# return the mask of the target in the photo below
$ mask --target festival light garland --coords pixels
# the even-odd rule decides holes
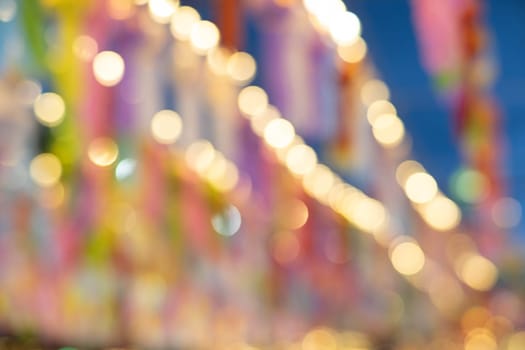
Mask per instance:
[[[345,182],[325,165],[318,163],[315,151],[296,135],[293,125],[281,116],[278,110],[273,106],[269,105],[268,96],[262,88],[255,86],[249,86],[240,91],[238,99],[238,107],[244,117],[248,119],[254,133],[263,139],[266,145],[274,151],[280,163],[299,179],[306,193],[344,217],[350,223],[362,231],[373,235],[380,244],[389,248],[389,255],[395,270],[417,287],[426,291],[440,310],[444,309],[442,301],[443,290],[447,290],[449,299],[456,302],[455,307],[460,305],[464,297],[460,287],[437,264],[427,257],[415,239],[407,236],[387,237],[389,214],[384,204],[368,196],[353,186]],[[242,85],[250,80],[255,75],[256,69],[255,63],[249,54],[242,52],[230,53],[225,49],[219,47],[220,34],[212,22],[200,20],[198,12],[185,5],[179,15],[174,12],[170,27],[174,38],[182,41],[189,40],[196,54],[206,55],[210,69],[216,74],[229,76],[236,85]],[[428,224],[436,229],[449,230],[458,224],[460,214],[454,203],[436,190],[432,200],[413,204]],[[484,261],[489,276],[481,282],[468,283],[471,279],[458,272],[459,277],[472,289],[487,290],[495,283],[497,273],[493,265],[475,252],[468,252],[472,256],[478,257]],[[330,33],[335,37],[352,44],[354,40],[344,35],[346,21],[334,22],[343,27],[332,27]],[[436,218],[431,214],[444,211],[453,218],[452,223],[444,224],[438,222],[443,216]],[[403,175],[408,177],[425,172],[412,172],[413,168],[405,167]],[[176,24],[180,19],[192,29],[184,29]],[[398,122],[404,130],[402,123],[396,115],[390,113],[389,117]],[[434,276],[436,282],[425,286],[429,276]],[[394,144],[383,139],[383,145]],[[203,26],[207,28],[205,34],[201,33]],[[353,19],[352,24],[359,24]],[[244,57],[243,61],[236,57]],[[205,36],[212,36],[205,40]],[[407,253],[411,258],[407,260]]]
[[[335,211],[360,230],[373,235],[380,244],[389,247],[389,255],[395,270],[418,288],[426,292],[439,311],[452,314],[466,299],[461,287],[438,264],[427,257],[417,242],[412,237],[400,236],[392,240],[384,235],[388,227],[389,214],[383,203],[366,195],[356,188],[346,183],[326,166],[318,163],[315,151],[296,135],[292,124],[281,117],[276,108],[269,105],[266,93],[260,87],[250,86],[239,92],[238,108],[250,122],[252,129],[276,155],[279,162],[298,178],[306,193]],[[201,178],[211,184],[222,193],[230,191],[237,185],[238,169],[206,141],[199,141],[190,145],[186,152],[189,165]],[[244,84],[255,72],[255,65],[232,65],[225,51],[215,49],[220,38],[204,45],[199,35],[193,35],[192,42],[197,53],[206,54],[209,66],[215,73],[226,72],[236,84]],[[463,261],[458,269],[458,276],[473,289],[488,290],[493,286],[497,272],[491,262],[471,251],[470,255],[461,255]],[[52,154],[44,154],[36,157],[32,163],[32,177],[45,188],[53,188],[58,202],[63,196],[63,190],[58,181],[61,175],[60,164]],[[153,138],[162,144],[173,144],[181,133],[180,117],[173,111],[161,111],[152,118],[151,131]],[[92,141],[88,148],[89,159],[98,166],[104,167],[114,164],[118,155],[118,148],[112,139],[99,138]],[[116,86],[122,77],[109,77],[116,72],[109,68],[114,64],[121,65],[118,54],[112,53],[113,60],[93,68],[97,79],[102,84],[109,82]],[[47,117],[39,118],[43,124],[63,114],[61,103],[48,103],[52,106],[47,113]],[[493,275],[489,279],[475,280],[481,265]],[[398,171],[400,179],[406,172]],[[207,23],[210,33],[215,31]],[[407,168],[415,163],[404,163]],[[202,51],[203,46],[209,47],[206,52]],[[411,198],[416,203],[423,200]],[[37,113],[39,104],[34,104]]]
[[[458,205],[439,190],[436,180],[427,172],[421,164],[413,160],[408,160],[401,163],[396,170],[396,178],[398,183],[415,210],[430,227],[437,231],[452,231],[460,224],[462,215]],[[357,16],[348,10],[342,0],[302,0],[303,5],[308,14],[312,24],[320,34],[329,38],[335,46],[341,60],[349,64],[358,63],[366,57],[366,43],[361,36],[361,25]],[[361,89],[361,100],[367,107],[367,119],[371,127],[372,133],[376,141],[387,150],[395,148],[401,144],[405,134],[405,129],[402,121],[397,114],[396,108],[389,100],[389,89],[383,81],[373,79],[364,83]],[[476,260],[483,261],[479,266],[486,272],[486,279],[479,283],[473,282],[473,278],[464,272],[469,270],[465,265],[464,258],[458,256],[456,271],[459,278],[467,285],[476,290],[488,290],[494,285],[497,279],[497,269],[493,263],[473,249],[465,254],[475,256]],[[358,20],[346,21],[329,21],[330,18],[352,17]]]
[[[305,192],[343,216],[347,221],[361,230],[373,235],[380,244],[386,245],[389,237],[383,236],[387,228],[389,214],[383,203],[370,197],[351,185],[346,183],[326,166],[318,163],[315,151],[296,135],[293,126],[279,115],[277,109],[269,105],[266,93],[260,87],[248,86],[239,93],[238,106],[243,116],[249,120],[253,131],[274,151],[280,163],[288,169],[301,182]],[[456,204],[439,192],[434,179],[415,161],[405,161],[398,167],[396,177],[415,209],[430,226],[439,231],[448,231],[456,227],[460,220],[460,214]],[[235,53],[236,60],[217,58],[221,51],[217,47],[220,35],[215,36],[216,27],[209,21],[196,21],[194,16],[188,21],[198,26],[199,30],[192,31],[189,37],[171,25],[172,32],[178,40],[190,40],[196,52],[207,55],[208,63],[212,70],[225,63],[227,73],[238,85],[249,81],[255,72],[253,58],[245,53]],[[436,281],[432,288],[416,276],[425,269],[425,279],[430,277],[430,270],[437,281],[447,281],[444,285],[451,286],[450,277],[425,255],[416,241],[408,237],[400,236],[391,241],[390,256],[395,270],[421,288],[426,290],[434,302],[443,296],[436,294]],[[198,141],[187,148],[187,154],[201,154],[202,162],[187,162],[197,174],[223,192],[229,192],[237,185],[238,169],[206,141]],[[492,263],[475,252],[463,257],[464,261],[459,269],[459,277],[471,288],[479,290],[489,290],[492,286],[498,273]],[[56,96],[48,93],[40,95],[34,107],[40,123],[52,127],[58,124],[63,116],[63,108]],[[61,172],[49,155],[38,155],[32,164],[33,169],[45,168],[31,173],[39,174],[36,182],[45,187],[57,185]],[[157,121],[161,117],[152,119],[165,127],[155,127],[156,122],[152,122],[152,134],[159,143],[168,144],[175,142],[180,133],[181,124],[172,120]],[[382,137],[382,125],[397,125],[398,130],[404,130],[401,120],[394,114],[384,114],[378,116],[371,124],[376,140],[388,149],[399,141]],[[95,140],[99,147],[91,144],[90,150],[100,149],[98,157],[96,151],[89,152],[90,158],[95,164],[103,166],[111,165],[116,159],[116,150],[109,144],[112,140]],[[491,281],[472,281],[471,271],[483,266],[494,274]],[[432,219],[430,212],[448,210],[452,217],[456,216],[452,223],[442,225]],[[350,39],[339,33],[337,28],[331,28],[329,32],[335,42],[342,41],[345,45],[338,45],[338,52],[343,52]],[[115,74],[112,80],[106,77],[93,64],[93,68],[100,83],[118,84],[119,78],[114,70],[106,74]],[[167,24],[163,16],[155,16],[155,0],[149,0],[149,9],[153,19]],[[463,294],[456,284],[451,295],[461,300]],[[41,112],[45,99],[49,99],[50,112]],[[418,187],[431,188],[427,194],[417,191]],[[369,107],[369,115],[373,114],[373,103]],[[182,7],[187,13],[192,13],[189,7]],[[416,258],[407,262],[406,255]],[[360,37],[358,45],[366,45]],[[170,18],[177,13],[176,7]],[[213,154],[213,156],[202,156],[202,154]],[[108,156],[108,148],[113,150]],[[210,34],[213,40],[208,41]]]
[[[434,178],[426,172],[422,165],[413,160],[408,160],[401,163],[396,170],[396,178],[398,183],[414,208],[428,225],[437,231],[451,231],[461,223],[461,212],[457,204],[440,191]],[[370,80],[362,86],[361,94],[364,104],[368,107],[367,118],[372,129],[372,133],[377,142],[387,150],[394,148],[401,144],[405,131],[402,121],[397,115],[395,107],[388,101],[389,94],[388,89],[382,81]],[[345,4],[340,0],[303,0],[303,4],[307,11],[314,27],[323,35],[328,33],[336,47],[340,58],[348,64],[354,64],[364,59],[366,55],[366,44],[360,35],[360,22],[346,22],[346,26],[355,26],[350,32],[355,33],[352,41],[343,42],[334,34],[334,30],[344,30],[336,23],[322,21],[327,18],[341,17],[343,13],[347,13]],[[498,271],[494,263],[479,253],[474,242],[467,236],[460,234],[451,234],[449,240],[467,240],[468,249],[460,249],[451,257],[455,272],[461,281],[474,290],[486,291],[492,289],[498,279]],[[475,328],[468,333],[465,338],[465,348],[484,347],[497,347],[496,336],[486,328]],[[525,343],[522,339],[523,333],[517,332],[508,339],[508,348],[519,348]],[[441,298],[432,293],[430,288],[429,293],[435,305],[439,307]],[[453,291],[450,297],[454,298]],[[440,305],[447,307],[446,303]]]
[[[238,106],[241,113],[250,123],[252,129],[276,155],[278,160],[300,181],[306,193],[333,210],[361,231],[373,235],[378,243],[389,248],[391,261],[396,271],[410,280],[417,287],[426,288],[416,281],[418,274],[440,273],[450,286],[452,280],[428,258],[414,238],[406,236],[387,236],[390,215],[384,204],[345,182],[328,167],[318,162],[315,151],[296,134],[293,125],[281,116],[278,110],[269,104],[267,93],[261,87],[249,86],[239,91]],[[153,20],[160,24],[169,24],[174,40],[189,41],[196,54],[207,57],[208,66],[215,74],[228,76],[237,85],[243,85],[255,75],[256,67],[254,60],[249,54],[242,52],[231,53],[219,47],[220,32],[212,22],[200,19],[198,12],[189,6],[178,7],[179,3],[167,0],[151,0],[147,2],[136,2],[137,6],[148,4],[148,10]],[[437,230],[449,231],[459,223],[459,209],[434,186],[433,192],[422,198],[419,189],[428,184],[435,184],[435,180],[416,162],[408,161],[401,164],[396,174],[399,182],[416,210],[430,226]],[[402,137],[389,138],[380,125],[386,125],[388,131],[394,126],[403,136],[404,128],[393,107],[387,100],[388,90],[381,81],[369,81],[367,86],[363,87],[363,100],[370,103],[367,117],[373,129],[376,140],[388,149],[399,144]],[[358,18],[347,14],[346,7],[339,6],[316,7],[315,2],[306,1],[305,5],[308,10],[314,9],[318,23],[331,24],[327,31],[338,46],[338,52],[349,52],[349,46],[364,42],[360,37],[360,24]],[[208,158],[204,163],[193,168],[201,177],[224,191],[232,190],[237,183],[238,169],[212,148],[201,142],[193,145],[190,149],[200,148]],[[113,86],[119,83],[123,76],[125,63],[117,52],[104,51],[94,55],[93,70],[97,81],[104,86]],[[173,143],[181,133],[180,117],[173,111],[161,111],[152,118],[152,136],[160,143]],[[58,94],[41,94],[35,103],[35,113],[44,125],[54,126],[64,112]],[[89,145],[88,154],[91,161],[100,166],[110,166],[117,159],[118,149],[111,139],[96,139]],[[462,274],[457,274],[470,288],[485,290],[495,282],[494,268],[485,264],[492,273],[488,283],[468,283]],[[49,162],[47,169],[41,171],[41,183],[47,181],[56,168]],[[329,22],[328,17],[330,8],[334,11],[341,11],[341,21]],[[414,258],[408,260],[398,253],[400,249]],[[351,38],[346,33],[348,24],[359,28],[350,30]],[[47,110],[44,114],[41,106],[47,98]],[[435,213],[446,213],[436,217]],[[474,256],[479,256],[474,252],[469,252]]]
[[[424,170],[423,166],[412,160],[403,164],[397,172],[403,175],[397,179],[404,193],[424,220],[433,228],[440,231],[448,231],[456,228],[460,221],[461,215],[459,207],[437,189],[435,179]],[[347,63],[356,63],[365,58],[358,47],[366,48],[366,43],[361,36],[361,25],[356,15],[346,9],[344,2],[340,0],[304,0],[303,4],[308,13],[313,26],[320,34],[330,38],[335,46],[340,58]],[[361,100],[367,107],[367,118],[376,141],[387,150],[394,148],[400,145],[404,138],[405,128],[401,119],[397,114],[396,108],[389,100],[389,90],[384,82],[376,79],[371,79],[363,84],[361,88]],[[429,204],[435,200],[440,201],[446,200],[449,210],[452,214],[449,221],[441,227],[435,224],[437,220],[432,217],[434,211],[422,209],[421,204]],[[327,18],[336,18],[354,15],[357,20],[344,22],[331,21]],[[431,190],[423,199],[417,200],[410,194]],[[413,176],[426,178],[424,182],[406,182]],[[341,40],[344,32],[351,32],[351,37]],[[349,59],[348,52],[360,52],[356,56]]]

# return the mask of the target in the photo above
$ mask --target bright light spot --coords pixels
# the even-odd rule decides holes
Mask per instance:
[[[433,199],[437,195],[438,191],[437,183],[434,178],[430,175],[426,173],[422,172],[418,172],[408,177],[405,184],[405,188],[406,194],[410,200],[414,202],[419,204],[426,203]]]
[[[303,0],[303,3],[308,12],[313,13],[311,14],[315,13],[322,3],[322,1],[318,0]]]
[[[402,142],[405,132],[404,126],[400,119],[396,116],[392,114],[381,114],[375,121],[373,125],[373,134],[376,140],[384,146],[388,148],[394,147],[398,145]]]
[[[279,149],[275,149],[275,154],[279,162],[284,165],[286,164],[286,158],[288,153],[290,149],[297,145],[304,144],[304,141],[300,136],[296,135],[293,140],[289,145],[284,148]]]
[[[302,350],[337,350],[337,340],[335,336],[331,330],[323,328],[319,328],[311,331],[304,337],[302,344]]]
[[[336,210],[340,207],[341,203],[344,199],[347,191],[352,189],[347,184],[343,183],[336,183],[331,189],[329,194],[328,195],[328,203],[332,209]]]
[[[207,52],[207,62],[210,69],[213,73],[219,76],[224,76],[228,74],[227,69],[228,63],[230,58],[232,54],[230,50],[226,48],[222,47],[216,47]]]
[[[390,102],[386,100],[375,100],[369,107],[367,111],[367,119],[370,125],[373,126],[381,115],[386,114],[397,115],[397,111],[394,105]]]
[[[298,144],[293,146],[286,154],[286,165],[291,172],[299,176],[304,175],[310,173],[314,169],[317,164],[317,156],[314,150],[310,147],[306,145],[302,144]]]
[[[292,262],[297,258],[300,252],[300,246],[299,241],[294,233],[285,231],[286,232],[280,232],[274,235],[271,242],[272,248],[272,254],[274,258],[279,264],[284,265],[290,264]]]
[[[461,213],[458,207],[454,202],[447,198],[442,196],[438,196],[422,206],[421,213],[425,221],[433,228],[440,231],[447,231],[456,227],[459,223],[461,219]]]
[[[360,191],[353,187],[346,185],[344,190],[342,191],[341,198],[335,202],[331,203],[332,207],[340,214],[344,216],[350,220],[352,220],[352,215],[359,202],[366,198]],[[332,195],[332,202],[334,199]]]
[[[34,112],[39,122],[44,125],[49,127],[53,127],[59,125],[63,120],[65,113],[66,108],[64,100],[58,94],[54,93],[44,93],[37,98],[33,106]]]
[[[212,183],[219,191],[226,192],[233,190],[237,185],[239,181],[239,173],[237,167],[232,163],[228,161],[222,177],[218,179],[213,181]]]
[[[208,141],[201,140],[193,143],[187,148],[185,157],[187,162],[188,166],[198,173],[200,174],[204,174],[206,170],[210,167],[216,155],[216,152],[214,148]]]
[[[235,52],[229,59],[227,66],[227,72],[230,77],[235,81],[242,84],[248,82],[253,79],[256,73],[256,63],[254,59],[250,54],[243,52]]]
[[[497,350],[498,346],[494,334],[490,330],[483,328],[480,328],[470,331],[465,340],[465,345],[464,350]]]
[[[366,106],[370,106],[374,102],[378,100],[389,100],[390,96],[389,90],[385,83],[379,80],[370,80],[364,84],[361,89],[361,100]]]
[[[330,24],[337,15],[342,13],[346,11],[346,7],[343,1],[339,0],[308,0],[304,2],[306,7],[315,17],[321,26],[325,29],[329,28]]]
[[[225,192],[233,190],[238,183],[239,179],[239,173],[237,167],[232,163],[226,160],[222,154],[214,149],[212,145],[207,141],[201,140],[193,143],[187,148],[185,156],[188,166],[200,175],[205,178],[219,191]]]
[[[76,38],[73,42],[73,51],[76,56],[81,60],[87,62],[91,61],[94,58],[98,51],[98,45],[96,41],[91,37],[87,35],[81,35]]]
[[[30,175],[34,182],[38,185],[42,187],[52,187],[58,183],[62,174],[62,166],[60,161],[55,155],[48,153],[44,153],[37,156],[31,161],[30,166]]]
[[[467,254],[459,259],[458,266],[458,275],[467,285],[476,290],[483,291],[487,291],[491,289],[497,281],[498,273],[496,266],[489,260],[482,256],[475,254]]]
[[[423,269],[425,262],[425,256],[422,250],[418,244],[411,240],[409,241],[405,241],[396,245],[391,248],[390,256],[392,264],[397,271],[402,274],[408,276],[415,275]]]
[[[267,109],[269,101],[268,96],[265,91],[261,88],[257,86],[249,86],[241,90],[239,94],[238,101],[238,106],[241,112],[246,115],[251,116],[257,115],[263,113]]]
[[[461,169],[453,175],[452,182],[453,192],[457,195],[459,199],[467,203],[477,203],[484,199],[488,193],[489,184],[485,176],[481,173],[473,169]]]
[[[369,198],[362,198],[351,196],[347,199],[351,201],[357,198],[360,199],[355,201],[355,205],[349,211],[344,213],[344,215],[349,217],[354,224],[360,229],[366,232],[373,233],[378,233],[384,226],[387,221],[387,212],[383,205],[379,201]]]
[[[338,54],[342,60],[348,63],[357,63],[363,60],[367,53],[367,47],[366,43],[362,38],[358,38],[355,42],[347,45],[342,45],[338,46],[337,50]]]
[[[151,131],[156,141],[163,144],[171,144],[175,142],[179,137],[182,131],[182,121],[180,117],[176,112],[169,110],[162,110],[154,115],[151,122]]]
[[[42,91],[41,85],[37,82],[29,80],[25,80],[16,85],[16,94],[22,104],[27,105],[33,105],[36,100],[40,95]]]
[[[109,138],[102,137],[96,139],[91,142],[88,148],[88,156],[91,161],[96,165],[101,167],[105,167],[109,166],[115,162],[118,156],[118,147],[114,141]]]
[[[496,201],[493,206],[491,212],[494,223],[501,228],[507,229],[512,228],[518,226],[521,220],[522,214],[522,208],[520,203],[516,200],[512,198],[502,198]]]
[[[332,38],[336,43],[338,45],[349,45],[354,43],[358,40],[361,33],[361,24],[359,18],[352,12],[347,11],[345,12],[338,12],[331,20],[329,26],[329,31]]]
[[[201,172],[202,176],[203,176],[217,189],[224,192],[231,191],[237,185],[239,178],[238,170],[236,166],[232,163],[225,159],[225,157],[219,152],[215,151],[214,156],[211,163],[202,168],[206,170]]]
[[[215,152],[215,156],[209,166],[203,174],[207,180],[213,183],[217,183],[221,181],[225,176],[227,170],[228,162],[222,154],[218,152]]]
[[[238,209],[234,206],[230,204],[224,211],[213,216],[212,221],[212,225],[215,231],[221,235],[229,237],[235,235],[239,230],[241,226],[242,222],[241,214]]]
[[[268,123],[264,130],[264,138],[267,144],[274,148],[285,148],[293,142],[295,135],[295,131],[293,125],[288,121],[279,117],[278,119],[274,119]]]
[[[506,350],[521,350],[525,349],[525,332],[519,332],[511,335],[509,339],[508,338],[507,346]]]
[[[96,55],[93,61],[93,71],[96,79],[101,85],[109,87],[117,85],[122,79],[124,75],[125,68],[125,64],[123,59],[118,53],[111,51],[103,51]]]
[[[15,16],[17,11],[17,4],[15,0],[0,0],[0,22],[8,22],[12,20]]]
[[[320,11],[319,9],[322,7],[323,3],[325,3],[325,0],[303,0],[304,5],[307,10],[308,11],[313,14]]]
[[[274,154],[279,162],[281,164],[285,165],[285,160],[287,152],[295,145],[304,142],[304,140],[298,136],[296,135],[291,143],[286,146],[286,147],[278,149],[273,149],[274,153]]]
[[[423,167],[420,163],[412,160],[408,160],[403,162],[397,167],[396,172],[396,179],[399,185],[403,186],[404,187],[407,180],[411,175],[416,173],[419,172],[425,172],[425,171]]]
[[[272,105],[268,105],[265,111],[259,114],[252,116],[250,122],[252,129],[254,133],[262,137],[264,136],[265,130],[268,124],[272,121],[281,118],[280,112]]]
[[[219,44],[220,38],[220,33],[216,25],[209,21],[201,21],[195,24],[194,23],[190,36],[192,47],[200,54],[206,54],[210,50],[214,48]]]
[[[136,168],[137,163],[136,160],[129,158],[120,161],[116,167],[115,171],[115,175],[117,180],[122,181],[130,177],[134,172]]]
[[[314,170],[306,174],[303,178],[303,185],[307,193],[311,195],[323,204],[328,205],[333,201],[334,193],[335,192],[341,189],[343,184],[341,179],[337,176],[327,167],[321,164],[315,166]]]
[[[171,18],[176,11],[180,1],[170,0],[149,0],[148,6],[150,14],[153,20],[157,22],[162,24],[166,24],[170,22]]]
[[[313,196],[317,199],[323,201],[323,199],[327,199],[327,196],[335,182],[335,176],[331,170],[326,166],[321,164],[317,164],[313,170],[305,175],[303,179],[303,184],[306,192]]]
[[[288,202],[285,206],[286,210],[283,216],[284,223],[288,229],[292,230],[296,230],[302,228],[306,223],[309,217],[309,211],[307,205],[303,201],[294,199]]]
[[[201,18],[198,12],[193,8],[189,6],[183,6],[176,10],[171,19],[171,23],[170,28],[172,34],[176,39],[184,41],[189,39],[194,25],[199,22]]]
[[[226,192],[232,190],[237,184],[239,177],[237,167],[227,160],[224,157],[221,153],[215,151],[215,156],[203,175],[214,187],[221,191]]]

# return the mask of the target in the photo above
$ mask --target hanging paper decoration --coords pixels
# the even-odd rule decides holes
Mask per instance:
[[[502,173],[503,164],[502,157],[504,153],[502,147],[501,114],[490,91],[494,76],[494,68],[490,53],[488,32],[483,23],[484,2],[467,0],[461,1],[452,0],[436,2],[423,0],[412,2],[413,17],[421,48],[423,63],[436,80],[439,91],[445,96],[453,117],[454,125],[467,167],[476,172],[478,180],[471,181],[469,187],[475,186],[469,193],[463,194],[466,190],[459,190],[458,197],[468,203],[480,204],[475,219],[479,224],[472,229],[479,231],[480,242],[487,253],[498,255],[501,251],[503,237],[497,226],[490,220],[492,207],[505,194],[506,186]]]
[[[310,27],[305,10],[293,1],[261,2],[264,21],[290,29],[292,36],[279,38],[274,28],[262,27],[269,51],[267,64],[278,66],[279,75],[269,87],[279,89],[278,81],[289,75],[290,89],[274,90],[270,99],[263,88],[248,85],[258,72],[254,59],[246,52],[238,51],[240,29],[227,20],[241,15],[239,1],[225,2],[221,31],[191,8],[172,0],[128,1],[26,1],[38,8],[22,7],[26,32],[36,63],[44,88],[15,74],[2,78],[0,89],[0,327],[8,333],[33,333],[44,346],[229,348],[341,348],[420,347],[446,339],[453,347],[464,341],[455,321],[472,304],[468,297],[492,289],[498,275],[495,266],[467,244],[459,245],[469,252],[459,277],[468,287],[462,288],[447,267],[436,260],[443,245],[400,234],[395,220],[405,216],[409,203],[390,190],[394,181],[393,165],[401,154],[393,152],[385,156],[376,146],[365,168],[379,174],[392,173],[389,180],[378,184],[373,176],[363,180],[369,196],[332,171],[300,135],[322,150],[324,141],[336,134],[334,124],[341,126],[337,145],[346,159],[361,154],[360,141],[345,139],[365,131],[388,146],[401,140],[404,128],[394,141],[375,129],[373,136],[362,111],[381,97],[357,94],[358,86],[372,83],[386,89],[362,66],[364,42],[346,43],[338,53],[347,64],[337,77],[332,48]],[[494,301],[494,311],[484,310],[483,339],[507,341],[512,331],[497,315],[504,307]],[[53,30],[43,36],[28,19],[36,15],[35,23],[49,23]],[[468,339],[476,339],[475,327],[461,319]],[[296,106],[306,94],[310,108]],[[429,335],[436,329],[443,333],[414,339],[413,334]],[[509,318],[508,324],[520,322],[520,314]],[[397,115],[386,120],[400,126]],[[35,132],[42,140],[33,142]],[[485,279],[475,278],[481,270]],[[218,45],[222,34],[225,47]]]

